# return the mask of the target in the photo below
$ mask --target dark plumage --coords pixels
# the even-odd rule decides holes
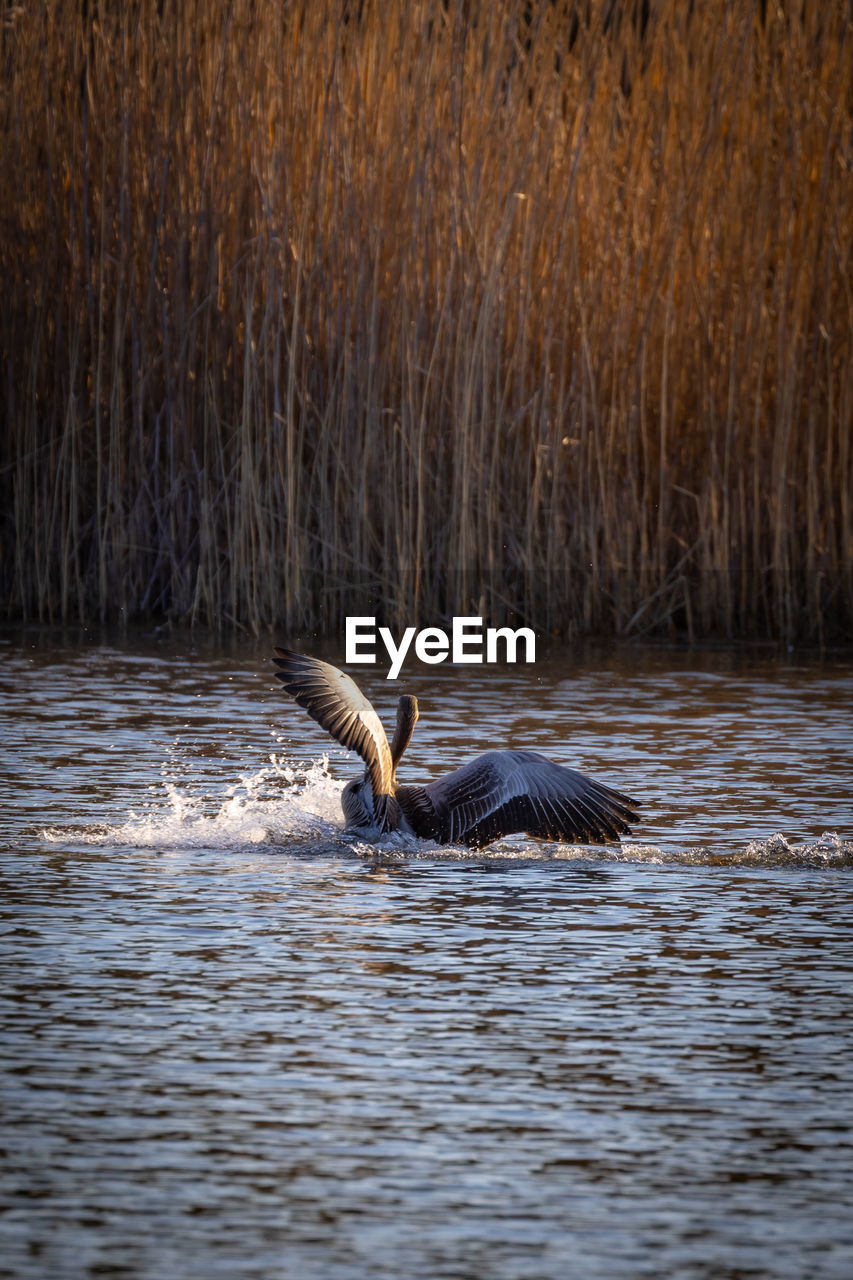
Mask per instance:
[[[442,844],[465,844],[476,849],[508,834],[523,832],[535,837],[572,843],[607,843],[631,832],[628,823],[637,820],[637,801],[578,772],[555,763],[535,751],[490,750],[426,786],[398,785],[395,771],[412,735],[418,716],[417,699],[405,694],[399,700],[395,733],[390,747],[375,709],[349,677],[331,665],[278,647],[275,652],[276,675],[290,695],[338,742],[359,754],[366,764],[365,776],[344,787],[342,805],[348,829],[364,835],[399,830]]]

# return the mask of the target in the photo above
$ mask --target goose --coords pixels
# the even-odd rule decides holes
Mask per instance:
[[[621,834],[630,834],[629,822],[638,820],[639,802],[573,769],[557,764],[535,751],[489,750],[443,777],[422,786],[397,783],[396,772],[419,717],[417,698],[404,693],[399,699],[391,745],[374,707],[348,675],[324,661],[283,648],[275,648],[276,677],[300,706],[341,745],[357,752],[366,765],[364,776],[346,784],[341,797],[346,831],[368,840],[395,830],[443,845],[462,844],[479,849],[504,836],[523,832],[533,837],[569,843],[618,843]]]

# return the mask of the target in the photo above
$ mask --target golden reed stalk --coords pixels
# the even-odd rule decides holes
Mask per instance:
[[[819,5],[717,0],[642,4],[383,0],[307,2],[36,0],[3,9],[0,36],[0,261],[3,285],[0,343],[2,581],[8,617],[84,620],[164,616],[197,623],[330,630],[366,608],[391,624],[435,622],[451,614],[515,615],[544,630],[827,638],[853,629],[853,175],[853,28],[848,0]]]

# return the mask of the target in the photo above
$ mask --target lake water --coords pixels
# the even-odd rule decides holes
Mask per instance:
[[[374,848],[343,837],[339,789],[359,768],[273,682],[267,644],[143,634],[115,640],[37,629],[1,632],[0,1047],[0,1277],[351,1280],[560,1280],[564,1277],[809,1280],[853,1276],[853,663],[849,658],[647,648],[556,651],[528,668],[407,668],[396,685],[366,667],[358,678],[389,725],[401,690],[419,695],[422,716],[400,777],[423,781],[494,745],[531,746],[641,799],[642,821],[620,848],[572,848],[513,837],[477,854],[393,838]]]

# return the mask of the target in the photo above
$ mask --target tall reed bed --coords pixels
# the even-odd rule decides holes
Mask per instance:
[[[38,0],[2,11],[0,165],[2,578],[9,616],[83,620],[161,616],[199,623],[329,630],[365,607],[397,625],[465,613],[523,617],[540,628],[627,633],[674,628],[700,634],[831,637],[853,627],[853,176],[853,23],[849,4],[653,3],[642,31],[626,5],[469,0],[181,1]]]

